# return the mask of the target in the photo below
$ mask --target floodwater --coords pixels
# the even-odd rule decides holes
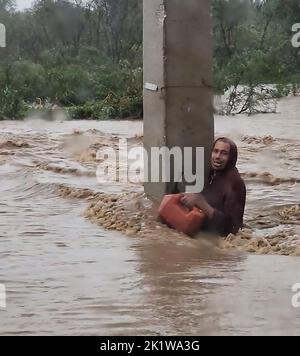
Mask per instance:
[[[23,122],[0,121],[0,283],[6,287],[6,308],[0,308],[0,335],[259,335],[300,335],[300,309],[292,306],[292,286],[300,281],[300,212],[299,203],[300,143],[299,98],[287,98],[280,102],[279,113],[253,116],[216,117],[216,135],[227,135],[237,141],[240,153],[239,168],[247,184],[248,196],[245,219],[246,227],[237,237],[230,236],[215,246],[200,238],[192,240],[157,223],[143,210],[148,203],[142,194],[142,187],[135,184],[99,183],[95,176],[96,150],[105,150],[117,144],[119,137],[131,138],[131,144],[141,144],[142,122],[55,121],[27,120]]]

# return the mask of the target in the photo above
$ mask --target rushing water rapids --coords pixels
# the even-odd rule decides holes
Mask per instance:
[[[22,122],[0,121],[0,175],[1,179],[0,224],[0,283],[5,284],[7,292],[7,309],[1,309],[0,334],[72,334],[162,335],[177,334],[300,334],[300,310],[291,307],[292,285],[300,282],[300,185],[300,122],[298,117],[300,102],[299,98],[288,98],[280,102],[278,114],[229,117],[216,117],[216,133],[229,136],[237,142],[240,152],[238,167],[246,182],[248,193],[244,229],[238,235],[220,239],[200,235],[194,241],[155,222],[155,207],[144,197],[141,185],[114,183],[100,185],[95,176],[97,164],[97,151],[117,146],[119,137],[129,138],[129,145],[142,145],[143,122],[54,121],[30,120]]]

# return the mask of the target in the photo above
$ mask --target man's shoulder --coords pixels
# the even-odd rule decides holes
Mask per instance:
[[[245,182],[244,181],[241,176],[241,175],[236,167],[232,168],[227,172],[227,179],[231,184],[234,187],[246,188]]]

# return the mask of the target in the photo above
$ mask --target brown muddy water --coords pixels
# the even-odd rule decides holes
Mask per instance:
[[[117,145],[118,137],[127,137],[131,145],[142,145],[142,122],[45,121],[29,120],[22,122],[0,121],[0,283],[6,286],[6,309],[0,308],[0,335],[7,335],[296,335],[300,335],[300,309],[292,307],[292,286],[300,281],[300,173],[300,102],[299,98],[288,98],[280,102],[278,114],[228,117],[216,117],[216,133],[229,136],[237,141],[240,151],[239,168],[247,184],[248,196],[245,219],[246,227],[238,235],[220,239],[201,236],[194,240],[170,230],[156,222],[153,216],[155,211],[142,193],[142,187],[135,184],[99,184],[94,176],[97,163],[96,152]]]

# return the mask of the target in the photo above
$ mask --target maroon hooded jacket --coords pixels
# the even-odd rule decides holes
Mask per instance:
[[[231,233],[237,233],[239,229],[243,226],[243,220],[246,198],[246,189],[245,184],[240,175],[236,167],[238,152],[236,144],[228,138],[222,137],[216,140],[213,147],[214,147],[217,141],[221,140],[230,144],[230,157],[226,167],[224,170],[220,171],[211,170],[208,182],[203,190],[203,194],[207,201],[215,210],[215,212],[212,219],[207,219],[204,225],[205,230],[213,231],[225,236]]]

